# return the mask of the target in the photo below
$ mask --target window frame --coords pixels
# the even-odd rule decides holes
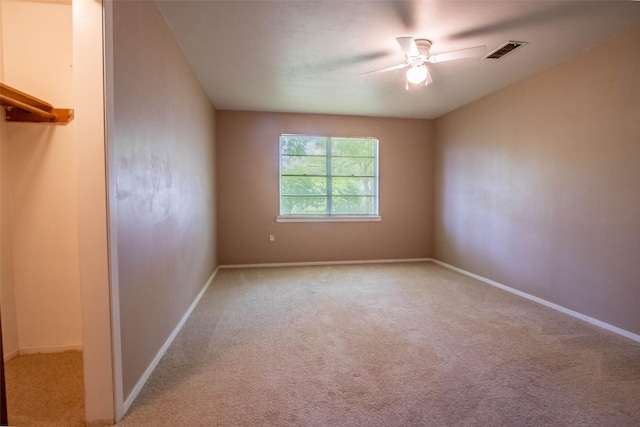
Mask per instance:
[[[378,138],[374,137],[354,137],[311,135],[296,134],[281,134],[278,140],[278,161],[279,165],[278,172],[279,186],[278,190],[279,196],[279,212],[276,218],[276,222],[364,222],[381,221],[382,219],[379,213],[379,200],[380,196],[379,181],[379,148],[380,142]],[[374,173],[374,200],[375,214],[282,214],[282,137],[293,136],[313,138],[326,138],[329,145],[332,139],[366,139],[375,140]],[[329,181],[332,176],[330,168],[331,164],[331,147],[327,146],[327,178]],[[329,205],[331,205],[330,199],[332,198],[330,187],[328,187],[325,194],[328,200]]]

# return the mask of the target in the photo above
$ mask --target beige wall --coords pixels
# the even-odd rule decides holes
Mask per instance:
[[[4,108],[0,108],[0,301],[2,320],[3,355],[5,359],[15,356],[18,352],[17,320],[16,316],[11,249],[12,245],[11,236],[9,184],[8,139],[8,134]],[[0,53],[3,49],[2,1],[0,1]],[[4,55],[0,54],[0,82],[4,82]]]
[[[640,333],[640,166],[640,84],[640,29],[601,45],[551,69],[444,116],[436,120],[436,159],[434,249],[435,258],[632,332]]]
[[[217,111],[218,167],[219,260],[221,265],[291,262],[394,259],[430,257],[433,142],[432,121],[320,115]],[[275,223],[279,211],[279,137],[282,133],[345,136],[370,136],[379,138],[379,212],[382,217],[382,222],[340,223]],[[275,234],[275,242],[269,242],[269,234]]]
[[[110,142],[112,164],[110,174],[115,180],[117,200],[111,200],[111,214],[116,216],[117,252],[123,397],[127,398],[191,304],[216,268],[215,155],[215,111],[170,32],[154,2],[113,2],[113,31],[114,133]]]
[[[73,122],[66,126],[26,123],[5,123],[2,141],[3,258],[3,287],[11,286],[4,281],[12,281],[15,303],[17,335],[20,352],[57,351],[82,346],[77,221],[77,164]],[[3,63],[5,83],[61,107],[72,107],[74,98],[72,63],[72,18],[70,1],[36,2],[13,0],[2,0]],[[7,256],[12,264],[7,266]],[[9,244],[4,240],[10,238]]]

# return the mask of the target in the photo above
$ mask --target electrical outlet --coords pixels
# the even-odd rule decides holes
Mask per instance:
[[[275,236],[274,234],[270,234],[269,237],[269,241],[273,242],[274,240],[275,242]]]

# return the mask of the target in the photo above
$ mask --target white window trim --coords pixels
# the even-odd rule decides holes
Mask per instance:
[[[377,222],[382,221],[382,217],[379,215],[280,215],[276,217],[276,222],[349,222]]]
[[[376,183],[375,212],[378,214],[368,215],[360,215],[356,214],[348,215],[329,214],[323,215],[278,215],[275,221],[279,223],[294,222],[378,222],[382,221],[382,217],[379,212],[379,139],[376,137],[361,137],[368,139],[375,139],[378,143],[376,146],[377,150],[375,155],[376,161],[376,172],[375,170]],[[278,143],[279,175],[279,181],[282,178],[281,165],[281,147]],[[281,192],[281,183],[279,182],[279,203],[282,204]],[[346,138],[358,138],[356,137],[343,137]],[[284,135],[293,135],[291,134],[281,134]],[[332,137],[336,139],[341,137]],[[329,136],[328,138],[333,138]]]

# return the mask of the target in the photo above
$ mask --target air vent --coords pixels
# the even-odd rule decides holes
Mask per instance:
[[[499,59],[512,52],[517,49],[523,45],[527,44],[527,42],[512,41],[508,41],[484,57],[482,59]]]

